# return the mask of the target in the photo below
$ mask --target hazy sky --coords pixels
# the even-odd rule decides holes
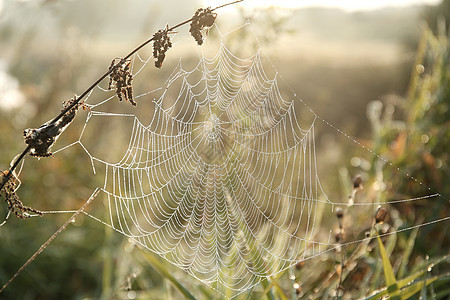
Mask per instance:
[[[245,0],[242,4],[238,4],[250,7],[273,6],[278,6],[288,8],[295,8],[313,6],[338,7],[350,11],[372,9],[388,6],[402,6],[416,4],[437,4],[442,0],[394,0],[396,1],[388,0]],[[204,0],[205,5],[214,7],[222,4],[228,2],[227,0]]]

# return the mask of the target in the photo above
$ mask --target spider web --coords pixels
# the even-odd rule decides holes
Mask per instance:
[[[162,95],[154,101],[155,111],[149,125],[134,116],[130,141],[125,154],[118,163],[105,163],[106,175],[102,191],[107,195],[111,226],[208,285],[217,285],[240,292],[248,289],[261,279],[275,274],[305,257],[305,249],[312,248],[311,256],[320,252],[322,243],[314,240],[315,212],[322,191],[317,173],[314,139],[314,119],[302,129],[297,119],[292,100],[287,101],[281,96],[276,76],[270,79],[263,69],[260,51],[247,59],[236,58],[222,42],[217,53],[212,59],[203,56],[193,70],[187,71],[179,64],[169,79]],[[102,112],[92,111],[92,115],[109,116]],[[91,156],[93,161],[101,160]]]
[[[316,154],[315,127],[318,120],[325,122],[354,142],[359,143],[321,118],[293,93],[284,94],[279,85],[281,81],[276,69],[259,49],[252,55],[242,57],[234,54],[227,45],[227,34],[223,34],[216,28],[222,40],[205,45],[220,44],[212,56],[202,53],[194,66],[185,67],[181,60],[161,88],[136,94],[137,109],[124,113],[113,92],[107,91],[102,82],[87,100],[90,109],[78,140],[58,151],[77,145],[82,147],[90,159],[93,171],[103,182],[100,191],[104,194],[108,219],[88,215],[135,241],[206,284],[220,291],[231,291],[232,297],[243,292],[300,261],[314,257],[342,245],[331,240],[331,229],[329,235],[318,234],[317,215],[325,210],[333,211],[336,205],[350,205],[331,201],[321,185]],[[141,50],[133,59],[134,83],[146,80],[146,66],[152,63],[152,57]],[[105,125],[106,146],[99,150],[97,146],[85,143],[85,138],[101,123]],[[119,158],[114,158],[115,145],[121,145],[124,139],[130,140]],[[440,196],[430,192],[417,199],[392,200],[392,202],[411,201]],[[130,131],[122,136],[117,128],[129,123]],[[98,93],[109,95],[99,102],[95,102]],[[377,203],[355,203],[351,205],[373,206]],[[350,243],[361,243],[360,238]]]

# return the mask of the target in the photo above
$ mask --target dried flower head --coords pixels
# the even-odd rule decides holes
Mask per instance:
[[[42,212],[39,211],[30,207],[24,206],[16,193],[16,190],[18,182],[17,178],[12,174],[8,171],[1,171],[0,176],[1,182],[7,177],[11,177],[5,184],[0,192],[0,196],[3,196],[8,204],[8,209],[15,214],[18,218],[25,219],[30,217],[32,213],[42,216]]]
[[[172,44],[168,35],[170,33],[169,28],[167,25],[166,28],[160,30],[153,35],[153,56],[155,59],[155,66],[160,69],[165,58],[166,53],[168,49],[172,47]]]
[[[133,77],[131,73],[131,61],[127,60],[123,61],[122,59],[118,58],[112,60],[109,70],[111,70],[109,83],[108,88],[110,91],[113,87],[116,89],[116,93],[120,101],[122,101],[124,96],[125,101],[129,101],[133,106],[137,105],[133,97],[132,85]],[[116,63],[117,59],[120,62]]]
[[[375,215],[375,220],[376,224],[380,224],[384,223],[387,213],[387,209],[383,207],[379,207]]]
[[[192,19],[192,21],[190,25],[190,29],[189,31],[196,41],[198,45],[202,45],[203,41],[203,37],[202,32],[205,28],[209,28],[214,25],[215,20],[217,16],[217,14],[213,13],[210,7],[209,7],[205,9],[201,8],[196,11]]]

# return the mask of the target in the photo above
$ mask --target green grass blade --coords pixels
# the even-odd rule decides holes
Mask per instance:
[[[439,292],[436,293],[436,297],[434,298],[439,299],[449,299],[450,297],[450,287],[445,289],[439,291]]]
[[[251,298],[253,290],[253,286],[250,290],[250,292],[249,290],[245,299],[246,300],[252,299]]]
[[[427,287],[435,281],[440,280],[446,279],[446,281],[450,282],[450,274],[446,274],[427,279],[425,283],[425,281],[419,281],[408,286],[400,292],[401,299],[408,299],[410,298],[422,290],[424,286]],[[383,290],[375,294],[374,294],[364,300],[370,300],[381,299],[389,293],[385,287]],[[402,281],[410,283],[412,281],[407,281],[407,279],[411,279],[413,277],[417,278],[419,274],[420,275],[424,273],[423,271],[406,278]],[[444,294],[440,294],[438,298],[443,299]],[[450,295],[450,288],[445,295],[446,296]],[[401,280],[397,283],[400,285]],[[441,293],[443,292],[445,293],[445,291],[440,291]]]
[[[427,286],[426,281],[425,281],[422,286],[420,299],[423,300],[427,300]],[[408,298],[404,298],[403,297],[401,298],[406,299]]]
[[[414,281],[425,274],[427,270],[421,270],[407,277],[397,281],[397,285],[399,289],[403,289],[405,287],[409,285]],[[365,298],[365,300],[369,300],[382,299],[384,296],[388,295],[388,291],[386,287],[374,292],[373,294],[368,297]],[[447,261],[449,259],[449,255],[446,255],[436,260],[426,268],[433,267]]]
[[[377,236],[377,239],[379,246],[382,259],[384,275],[388,292],[391,299],[398,300],[400,299],[399,289],[395,275],[387,253],[385,248],[379,236]]]
[[[289,299],[282,289],[281,289],[280,285],[276,282],[275,283],[275,287],[279,297],[279,299],[284,300],[289,300]]]
[[[262,279],[261,284],[262,286],[265,290],[263,294],[264,297],[264,295],[270,300],[275,300],[275,297],[272,290],[273,284],[270,280],[271,279],[267,278],[263,280]]]
[[[407,243],[403,256],[399,270],[397,274],[400,279],[404,276],[412,251],[414,247],[417,236],[419,230],[419,226],[413,230],[412,231],[408,239]]]
[[[422,291],[422,299],[426,300],[426,287],[430,284],[440,278],[438,277],[435,277],[428,279],[425,281],[420,281],[411,285],[404,289],[401,293],[401,299],[409,299],[416,294],[421,291]],[[423,290],[425,287],[425,298],[423,298]]]
[[[418,278],[424,275],[426,271],[420,271],[397,282],[397,285],[399,289],[401,289],[406,286],[408,285]],[[386,287],[385,287],[366,298],[364,299],[367,300],[371,300],[380,299],[387,295],[388,291]]]
[[[142,255],[149,264],[165,278],[171,282],[176,289],[183,295],[188,299],[195,300],[197,299],[177,280],[169,271],[159,260],[156,256],[152,253],[147,252],[139,248],[136,249],[139,249]]]
[[[270,284],[263,285],[263,286],[265,289],[262,295],[262,296],[266,296],[270,299],[274,299],[273,293],[272,292],[272,288],[277,285],[278,280],[289,270],[287,269],[278,274],[271,282],[270,280]],[[282,294],[285,296],[287,296],[283,294],[285,293]]]

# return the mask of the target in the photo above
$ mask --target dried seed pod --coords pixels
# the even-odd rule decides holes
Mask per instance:
[[[305,261],[301,260],[303,261],[299,261],[295,266],[296,270],[299,270],[305,265]]]
[[[300,295],[302,292],[302,288],[299,283],[295,282],[293,285],[293,287],[296,293],[296,295]]]
[[[379,207],[375,215],[375,220],[376,224],[380,224],[384,223],[387,213],[387,209],[383,207]]]
[[[172,47],[172,44],[168,35],[170,32],[169,33],[169,28],[167,25],[166,28],[160,30],[153,35],[153,56],[155,59],[155,67],[160,68],[161,68],[163,62],[165,58],[166,53],[168,49]]]
[[[342,219],[344,215],[344,212],[342,208],[341,207],[337,207],[336,210],[336,215],[338,219]]]
[[[18,218],[25,219],[31,217],[30,213],[34,213],[40,216],[44,215],[39,211],[30,207],[25,206],[21,201],[16,193],[16,190],[18,182],[17,178],[13,175],[9,180],[3,187],[0,191],[0,196],[4,196],[5,200],[8,204],[8,209],[15,214]],[[3,178],[9,175],[9,171],[0,171],[0,178],[2,182]]]
[[[353,183],[354,190],[355,189],[361,189],[363,188],[362,183],[362,177],[359,175],[357,175],[354,180]]]
[[[133,77],[131,73],[131,60],[126,60],[121,63],[123,59],[119,59],[119,63],[116,64],[117,58],[113,59],[109,68],[111,71],[110,75],[110,80],[108,86],[109,91],[114,88],[116,89],[116,93],[120,101],[122,101],[124,96],[125,101],[129,101],[133,106],[137,105],[133,98],[132,83]]]
[[[196,11],[192,19],[192,21],[190,25],[190,29],[189,31],[196,41],[198,45],[202,45],[203,41],[203,37],[202,32],[205,28],[210,28],[214,23],[217,16],[217,14],[213,13],[210,7],[209,7],[205,9],[201,8]]]
[[[336,233],[335,238],[336,242],[339,243],[343,240],[344,234],[343,235],[343,230],[340,230]]]

